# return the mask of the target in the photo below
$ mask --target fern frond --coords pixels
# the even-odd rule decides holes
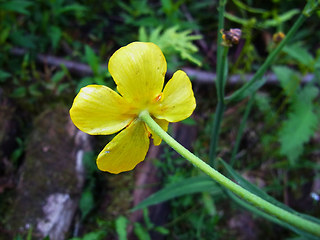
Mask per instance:
[[[198,48],[193,43],[192,41],[203,38],[199,35],[191,35],[191,30],[179,31],[179,26],[175,26],[164,30],[160,27],[153,29],[148,35],[145,28],[141,27],[139,30],[139,41],[152,42],[158,45],[164,53],[166,55],[179,54],[182,59],[187,60],[199,66],[202,65],[200,60],[194,57],[194,53],[198,52]]]

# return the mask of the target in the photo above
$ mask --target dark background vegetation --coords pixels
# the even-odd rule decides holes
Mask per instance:
[[[0,221],[0,235],[7,239],[38,239],[35,226],[22,230],[8,227],[7,220],[16,209],[12,208],[15,202],[17,189],[26,171],[43,172],[54,181],[55,175],[33,163],[28,168],[25,160],[33,156],[28,151],[40,148],[41,144],[30,144],[39,126],[39,116],[54,119],[47,111],[66,113],[80,88],[89,84],[100,84],[115,87],[107,69],[108,58],[120,47],[134,41],[153,41],[162,48],[168,63],[168,78],[179,68],[190,72],[197,103],[196,111],[191,118],[178,125],[171,125],[169,132],[189,144],[195,154],[207,162],[211,128],[216,102],[216,91],[210,74],[215,73],[218,25],[218,1],[206,0],[195,1],[183,0],[140,1],[58,0],[12,0],[0,2],[0,147],[0,212],[2,217]],[[316,13],[307,20],[270,68],[267,84],[257,93],[234,166],[239,173],[277,199],[298,211],[318,217],[320,213],[319,197],[320,191],[319,163],[320,159],[319,103],[320,35],[320,12]],[[86,171],[84,183],[77,195],[79,201],[66,239],[124,239],[127,231],[130,239],[296,239],[294,233],[248,212],[228,198],[227,194],[221,190],[185,195],[171,200],[162,206],[162,214],[149,214],[145,208],[141,221],[133,222],[131,216],[139,170],[114,176],[100,172],[95,167],[95,158],[104,145],[110,140],[111,136],[101,136],[90,139],[92,146],[84,155]],[[272,38],[273,34],[281,31],[286,33],[298,17],[306,2],[297,0],[278,1],[229,0],[226,8],[225,29],[242,28],[243,36],[238,45],[229,50],[229,75],[236,76],[237,82],[227,84],[227,95],[240,86],[247,75],[255,72],[276,45]],[[147,160],[153,164],[157,181],[153,183],[160,188],[201,174],[162,143],[161,151]],[[222,125],[219,154],[227,163],[230,158],[242,115],[248,103],[247,99],[227,107]],[[63,131],[54,127],[54,121],[45,126],[54,132],[53,136]],[[45,139],[50,132],[42,131],[37,139]],[[67,152],[68,148],[54,149]],[[209,80],[205,78],[209,72]],[[56,141],[64,141],[62,137]]]

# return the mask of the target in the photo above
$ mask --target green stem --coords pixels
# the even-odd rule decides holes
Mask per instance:
[[[225,108],[224,102],[220,101],[219,100],[217,106],[216,111],[214,116],[214,120],[212,128],[210,143],[209,156],[209,161],[211,166],[215,166],[216,164],[215,158],[216,160],[217,147],[220,134],[220,128],[224,112]]]
[[[251,96],[251,97],[245,110],[245,112],[241,121],[237,135],[235,144],[233,149],[231,158],[230,165],[233,166],[235,161],[237,152],[238,152],[241,139],[246,125],[247,120],[252,108],[254,102],[255,96],[255,91]]]
[[[217,75],[216,82],[216,87],[218,99],[222,99],[222,101],[224,97],[222,91],[224,85],[223,82],[223,66],[220,65],[224,65],[223,57],[224,53],[224,48],[225,48],[222,44],[222,35],[220,31],[224,28],[224,18],[225,6],[227,2],[226,0],[220,0],[218,10],[219,14],[218,21],[218,28],[217,47],[217,60],[216,71]]]
[[[218,101],[213,124],[212,128],[209,155],[209,161],[211,166],[215,166],[216,165],[216,161],[215,161],[220,132],[220,128],[223,116],[225,110],[224,97],[224,91],[226,83],[227,73],[226,65],[227,63],[227,57],[229,48],[228,47],[224,47],[222,56],[217,73],[216,87],[217,89]]]
[[[228,50],[230,48],[222,46],[222,35],[220,31],[224,28],[224,19],[225,7],[228,0],[220,0],[218,10],[219,14],[218,21],[218,27],[217,50],[217,64],[216,68],[217,76],[215,84],[216,84],[216,88],[218,101],[215,115],[214,120],[212,127],[210,146],[209,155],[209,161],[211,166],[217,165],[215,163],[216,155],[216,151],[218,143],[220,131],[220,126],[222,121],[223,115],[225,109],[224,98],[224,92],[226,80],[225,67],[226,67]]]
[[[320,237],[320,225],[302,218],[283,209],[276,206],[253,194],[232,181],[211,167],[206,163],[186,149],[173,138],[166,132],[153,120],[148,111],[144,111],[139,114],[140,119],[146,123],[150,128],[170,146],[183,157],[209,176],[217,182],[231,191],[241,198],[249,202],[253,205],[257,207],[265,212],[270,214],[290,224],[295,227]]]
[[[218,68],[217,75],[216,84],[218,95],[218,101],[224,102],[226,80],[227,78],[228,68],[227,64],[227,59],[229,47],[223,47],[223,52],[221,60],[220,59],[221,63],[219,65],[219,70]]]

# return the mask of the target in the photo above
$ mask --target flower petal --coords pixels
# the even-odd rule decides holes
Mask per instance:
[[[164,78],[167,68],[165,57],[158,46],[152,43],[135,42],[121,48],[114,53],[109,60],[108,69],[117,85],[117,88],[120,94],[129,102],[133,102],[140,105],[143,107],[147,104],[159,94],[163,88]]]
[[[97,160],[97,165],[99,169],[103,171],[107,171],[111,173],[118,173],[131,170],[140,162],[144,160],[149,147],[149,140],[148,133],[145,126],[144,122],[138,120],[134,120],[127,128],[122,131],[112,139],[99,154]]]
[[[158,103],[154,105],[150,111],[153,116],[159,119],[164,119],[170,122],[175,122],[183,120],[190,116],[194,110],[196,106],[196,102],[194,96],[190,79],[188,77],[185,72],[180,70],[175,72],[172,78],[168,82],[165,87],[163,91],[162,99]]]
[[[102,134],[111,134],[121,130],[130,123],[134,117],[133,110],[123,98],[111,89],[105,86],[99,85],[90,85],[81,89],[76,97],[70,110],[70,116],[73,122],[80,130],[89,134],[97,135]]]
[[[156,134],[146,125],[149,132],[152,134],[153,142],[154,145],[157,146],[161,144],[162,139]],[[165,131],[169,130],[168,129],[168,126],[169,122],[163,119],[154,119],[157,124]]]

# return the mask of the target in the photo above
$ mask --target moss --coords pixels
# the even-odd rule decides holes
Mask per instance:
[[[14,209],[8,219],[6,228],[12,231],[25,233],[27,230],[27,225],[31,225],[35,228],[39,218],[43,216],[42,208],[46,202],[46,198],[51,194],[56,193],[68,193],[71,197],[76,197],[81,193],[78,184],[77,174],[75,170],[75,148],[74,137],[68,134],[68,127],[69,117],[68,110],[63,107],[57,107],[51,110],[47,110],[34,120],[34,128],[28,140],[24,163],[21,169],[21,174],[15,200],[12,209]]]
[[[13,150],[15,146],[15,137],[17,129],[16,122],[14,119],[15,112],[16,108],[5,99],[1,99],[1,94],[0,96],[0,158],[10,155]]]

